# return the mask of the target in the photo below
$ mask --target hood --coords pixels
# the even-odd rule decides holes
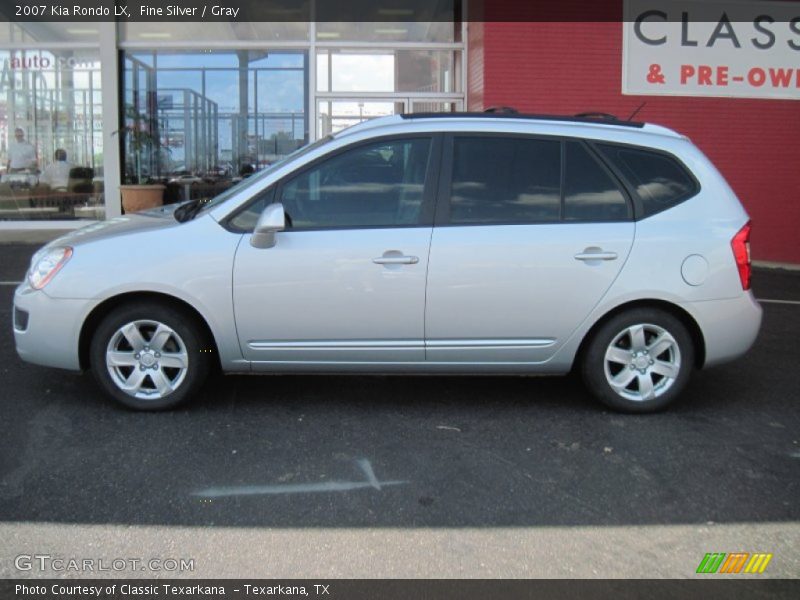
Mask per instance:
[[[175,204],[127,215],[121,216],[88,225],[70,232],[50,242],[46,247],[63,246],[79,246],[91,242],[124,235],[182,225],[174,219],[173,213],[179,204]]]

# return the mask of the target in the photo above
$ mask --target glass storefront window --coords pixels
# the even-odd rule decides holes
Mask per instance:
[[[166,184],[165,203],[215,195],[252,173],[261,170],[314,139],[370,118],[407,112],[464,110],[463,0],[419,0],[402,4],[359,0],[355,9],[358,21],[341,22],[341,5],[321,0],[245,0],[256,20],[159,22],[155,21],[117,22],[115,40],[104,24],[89,22],[0,22],[0,220],[105,218],[104,186],[108,194],[108,214],[119,214],[118,183],[155,182]],[[112,62],[115,55],[121,57],[119,79],[101,87],[100,57]],[[105,180],[103,170],[103,129],[116,131]],[[103,111],[101,91],[121,99],[111,121]],[[116,171],[118,147],[121,172]]]
[[[352,50],[324,49],[317,52],[317,90],[321,92],[405,92],[452,93],[458,89],[456,61],[457,52],[448,50]]]
[[[126,136],[123,157],[123,180],[127,182],[157,181],[166,184],[165,202],[215,195],[242,178],[271,164],[308,142],[307,105],[307,53],[300,51],[242,50],[189,51],[126,52],[124,67],[124,102],[126,127],[143,133]]]
[[[104,218],[103,184],[101,78],[98,50],[36,50],[0,50],[0,191],[0,220],[19,219],[35,219],[58,220]]]

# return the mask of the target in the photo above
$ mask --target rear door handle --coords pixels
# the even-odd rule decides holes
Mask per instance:
[[[606,261],[618,259],[618,254],[615,252],[605,252],[599,249],[591,251],[587,249],[582,252],[574,255],[575,260],[585,261],[600,260]]]
[[[372,262],[376,264],[387,265],[412,264],[416,264],[419,262],[419,258],[415,256],[393,255],[388,256],[384,256],[373,258]]]

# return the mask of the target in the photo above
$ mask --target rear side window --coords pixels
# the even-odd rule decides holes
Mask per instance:
[[[544,222],[559,220],[561,199],[560,181],[561,175],[561,147],[559,141],[509,137],[495,138],[477,136],[473,137],[455,137],[454,142],[453,169],[451,185],[450,212],[450,222],[454,224],[486,224]]]
[[[564,221],[618,221],[630,218],[629,207],[626,197],[605,167],[598,162],[580,142],[567,142],[564,191]]]
[[[512,136],[456,136],[453,141],[453,170],[451,180],[449,223],[454,224],[518,224],[560,222],[602,222],[630,220],[632,215],[628,196],[610,170],[580,141]]]
[[[645,217],[672,207],[696,194],[699,186],[679,162],[670,156],[654,152],[615,145],[597,144],[598,149],[602,152],[630,183],[639,197]]]

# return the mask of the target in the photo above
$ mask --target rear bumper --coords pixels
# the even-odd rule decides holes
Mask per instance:
[[[79,351],[79,337],[82,324],[94,301],[82,299],[53,299],[42,291],[33,290],[26,282],[17,288],[14,296],[15,322],[13,326],[16,349],[19,356],[27,362],[52,367],[74,370],[80,370]],[[28,313],[24,319],[20,319],[20,313]]]
[[[695,318],[704,336],[705,348],[705,357],[704,368],[728,362],[740,357],[750,349],[755,341],[759,332],[762,318],[762,308],[749,290],[736,299],[684,303],[680,305]]]

